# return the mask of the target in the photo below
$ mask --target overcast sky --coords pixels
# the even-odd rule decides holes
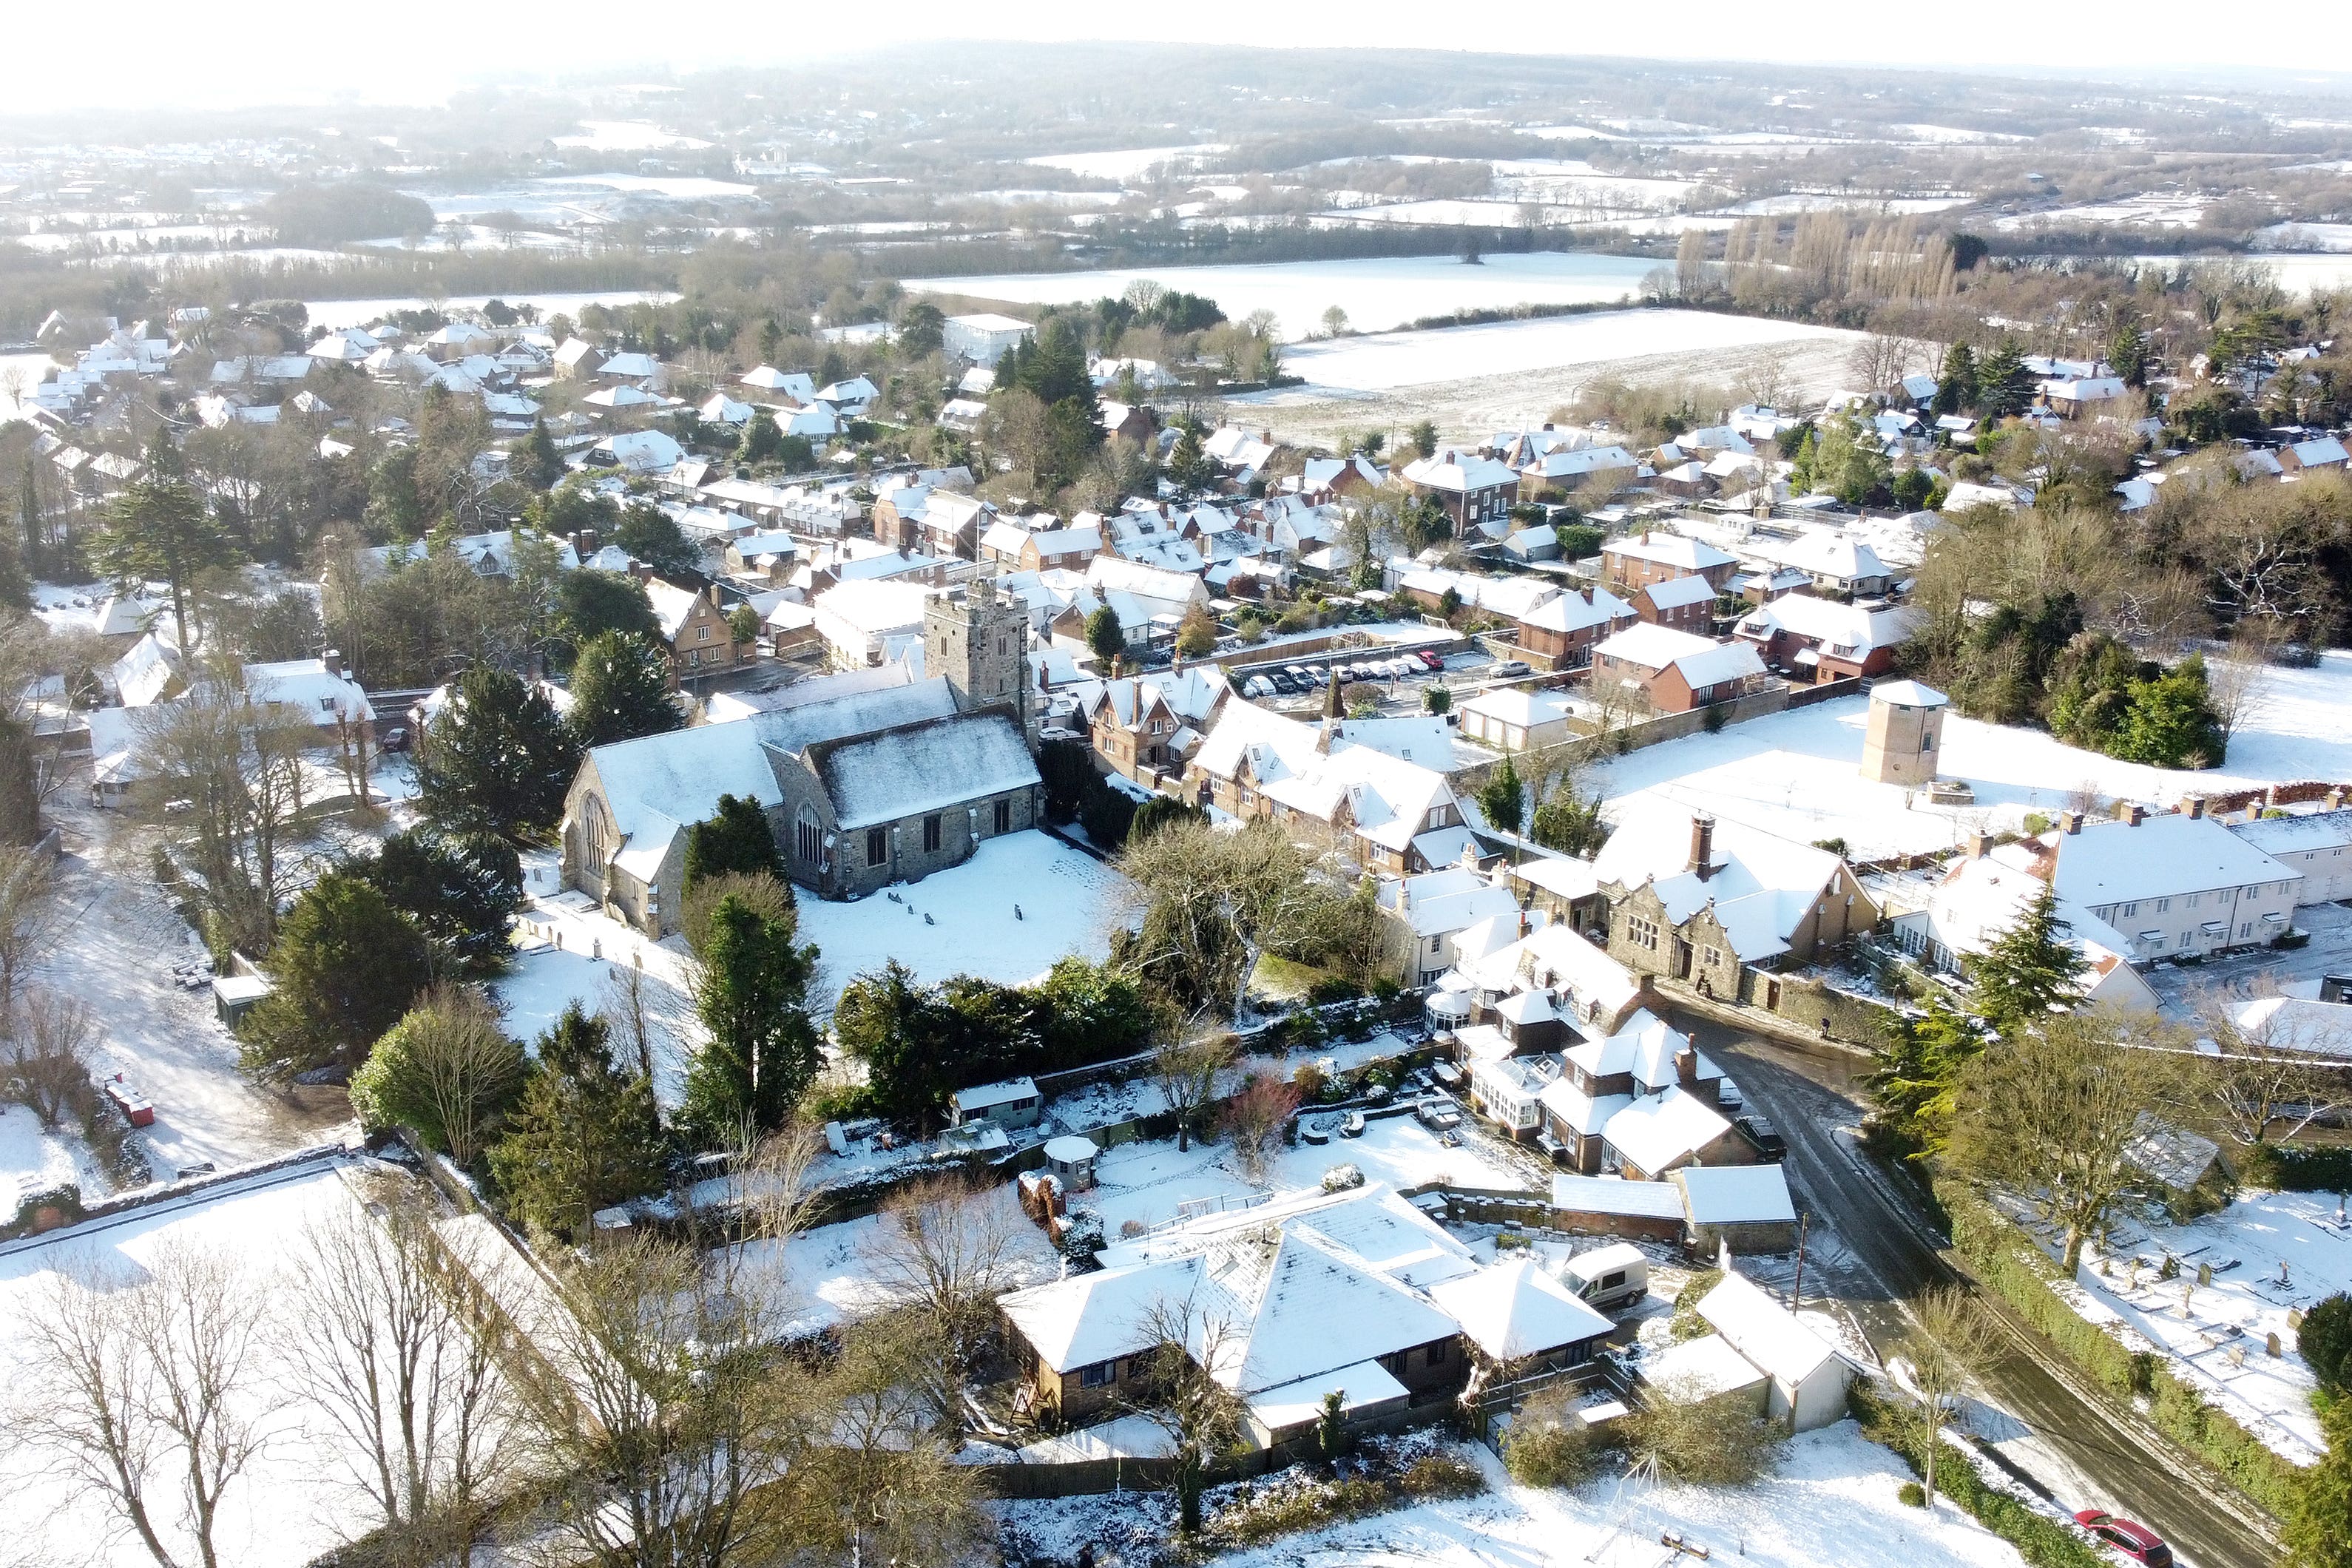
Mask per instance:
[[[898,0],[885,6],[830,5],[820,0],[737,7],[667,9],[638,0],[569,0],[554,5],[416,0],[343,5],[260,0],[191,9],[183,0],[125,0],[82,5],[51,3],[13,6],[5,28],[13,65],[0,113],[148,103],[222,106],[352,100],[431,103],[463,83],[638,66],[688,71],[709,64],[760,64],[887,45],[884,28],[907,38],[1137,39],[1278,47],[1368,45],[1670,57],[1685,48],[1694,56],[1813,64],[1905,61],[1940,66],[2006,64],[2098,72],[2154,68],[2255,68],[2284,89],[2295,71],[2352,71],[2352,27],[2319,24],[2327,5],[2252,16],[2219,11],[2204,0],[2082,0],[2035,7],[1900,5],[1879,0],[1821,0],[1797,8],[1700,3],[1660,9],[1556,0],[1490,0],[1456,13],[1402,0],[1283,0],[1245,7],[1116,6],[1095,0]]]

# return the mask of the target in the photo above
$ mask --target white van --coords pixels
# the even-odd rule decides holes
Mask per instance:
[[[1647,1292],[1649,1259],[1639,1248],[1629,1243],[1615,1243],[1570,1258],[1562,1268],[1561,1281],[1594,1310],[1612,1314],[1642,1299]]]

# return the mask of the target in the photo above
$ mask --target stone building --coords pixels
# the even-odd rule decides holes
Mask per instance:
[[[1915,680],[1882,684],[1871,691],[1862,771],[1864,779],[1912,788],[1926,788],[1935,784],[1942,754],[1942,730],[1948,701],[1945,695]]]

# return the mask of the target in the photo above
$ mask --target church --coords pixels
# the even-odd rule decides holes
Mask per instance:
[[[678,929],[688,830],[713,816],[723,795],[752,798],[763,806],[791,880],[825,899],[855,899],[964,861],[984,839],[1035,826],[1042,784],[1034,757],[1041,715],[1028,682],[1026,605],[986,579],[935,592],[925,605],[922,658],[803,681],[767,697],[768,706],[745,717],[592,749],[569,791],[560,837],[563,882],[597,900],[606,912],[656,938]]]

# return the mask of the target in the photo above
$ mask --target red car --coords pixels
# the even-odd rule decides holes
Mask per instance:
[[[2167,1542],[2147,1527],[2098,1510],[2084,1510],[2074,1515],[2075,1521],[2099,1542],[2128,1559],[2150,1568],[2171,1568],[2174,1559]]]

